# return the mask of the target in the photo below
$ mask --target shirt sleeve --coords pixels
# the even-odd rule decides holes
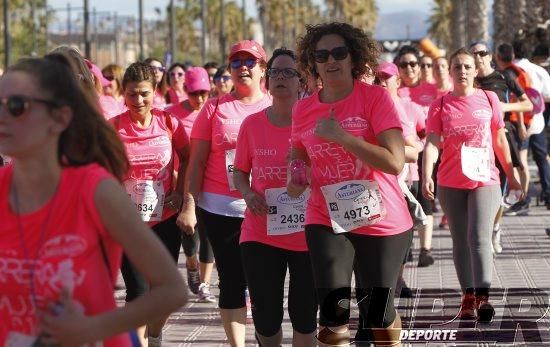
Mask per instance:
[[[205,105],[199,113],[196,118],[191,131],[191,139],[199,139],[208,141],[212,141],[212,118],[214,115],[214,113],[218,99],[217,97],[210,102]]]
[[[379,95],[365,95],[365,98],[372,98],[373,104],[370,115],[369,114],[370,119],[368,119],[372,126],[374,134],[377,135],[380,133],[389,129],[396,128],[402,130],[399,114],[394,102],[388,92],[380,87],[376,87],[377,93]]]
[[[444,96],[443,96],[433,101],[429,108],[428,115],[426,122],[426,134],[434,133],[440,135],[442,132],[442,119],[441,117],[443,112],[444,104]]]
[[[248,117],[242,124],[237,138],[236,150],[234,162],[234,167],[240,171],[250,173],[252,165],[252,158],[249,137],[251,131],[251,127],[249,125],[252,118]]]
[[[188,145],[189,145],[190,141],[183,125],[174,115],[170,113],[166,116],[171,118],[170,119],[172,126],[172,143],[175,149],[179,150],[183,148]]]

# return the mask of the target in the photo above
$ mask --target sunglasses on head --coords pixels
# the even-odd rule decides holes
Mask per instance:
[[[224,75],[223,76],[219,76],[214,78],[215,83],[216,82],[220,82],[221,81],[226,82],[230,80],[231,78],[230,76]]]
[[[184,73],[182,72],[177,72],[179,73],[173,72],[171,72],[170,75],[172,77],[183,77],[184,75]]]
[[[489,55],[489,52],[485,50],[481,50],[483,51],[472,52],[472,53],[474,56],[477,55],[481,57],[485,57],[485,56]]]
[[[318,50],[313,51],[313,55],[315,62],[320,63],[326,63],[328,60],[329,56],[331,56],[336,60],[343,60],[347,58],[349,54],[349,50],[346,46],[342,46],[340,47],[336,47],[331,50],[324,49]]]
[[[9,114],[13,117],[19,117],[25,113],[28,110],[30,102],[37,102],[45,104],[52,107],[60,107],[56,102],[48,100],[26,96],[20,95],[12,95],[5,98],[0,98],[0,105],[3,106],[5,105],[7,109]]]
[[[286,79],[292,78],[298,76],[299,76],[299,74],[297,70],[292,68],[279,69],[275,68],[271,68],[267,70],[267,75],[271,78],[275,78],[281,75]]]
[[[432,68],[432,64],[430,63],[422,63],[421,62],[420,67],[424,69],[427,68]]]
[[[237,59],[231,60],[230,65],[232,69],[237,69],[243,66],[245,66],[250,69],[252,69],[258,63],[258,59],[250,58],[246,59]]]
[[[399,67],[403,69],[406,69],[408,65],[409,66],[412,68],[414,68],[418,65],[419,65],[417,61],[411,61],[407,62],[403,62],[399,63]]]

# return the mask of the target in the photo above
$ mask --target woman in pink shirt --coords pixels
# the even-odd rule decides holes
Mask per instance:
[[[504,130],[504,123],[501,113],[499,100],[495,93],[474,88],[474,79],[477,73],[473,55],[467,49],[461,48],[450,56],[450,70],[454,88],[452,92],[439,98],[431,105],[427,125],[427,140],[424,152],[423,193],[430,200],[434,200],[434,183],[432,177],[433,167],[438,155],[438,149],[442,138],[442,154],[437,176],[438,183],[437,194],[444,212],[447,216],[453,243],[453,256],[458,278],[463,292],[462,303],[458,317],[464,319],[477,319],[482,322],[491,322],[495,311],[488,301],[492,276],[493,256],[491,249],[492,223],[501,201],[498,170],[495,165],[495,153],[505,171],[511,189],[522,190],[520,185],[513,175],[513,166]]]
[[[149,65],[153,67],[155,74],[156,87],[154,96],[153,101],[153,106],[156,108],[161,109],[166,106],[166,97],[167,85],[165,73],[166,72],[166,68],[161,61],[155,58],[150,57],[144,60],[144,63]]]
[[[101,71],[104,78],[110,82],[103,89],[103,98],[102,105],[106,105],[103,109],[104,113],[108,119],[125,111],[126,111],[126,107],[124,103],[124,98],[122,94],[122,82],[124,71],[121,66],[114,64],[110,64],[103,68]]]
[[[176,224],[177,212],[181,205],[181,185],[174,184],[174,159],[177,155],[179,161],[178,178],[182,183],[187,161],[189,140],[182,125],[173,115],[153,107],[153,100],[156,83],[154,68],[144,63],[134,63],[127,68],[123,80],[124,97],[128,110],[110,120],[125,146],[130,164],[124,183],[127,192],[134,204],[143,221],[148,223],[170,253],[177,265],[181,243],[181,233]],[[126,302],[132,302],[147,292],[149,285],[125,254],[123,258],[121,270],[126,286]],[[148,322],[149,347],[153,342],[160,343],[164,320]]]
[[[294,52],[285,48],[275,50],[267,65],[267,74],[266,85],[273,98],[273,105],[245,119],[241,127],[237,143],[234,180],[236,188],[242,193],[247,205],[241,231],[240,242],[244,269],[252,301],[254,305],[253,316],[257,339],[260,346],[277,346],[281,345],[285,277],[288,267],[290,275],[288,299],[288,310],[293,328],[293,346],[313,346],[316,327],[317,307],[310,261],[303,230],[305,210],[309,193],[303,194],[297,199],[290,199],[286,192],[287,170],[292,108],[298,97],[300,89],[300,76],[296,69],[296,58]]]
[[[393,293],[403,259],[412,236],[412,222],[396,176],[403,169],[405,160],[402,129],[398,113],[390,96],[382,87],[363,84],[360,79],[366,70],[366,64],[375,69],[379,52],[376,44],[361,30],[344,23],[331,23],[307,27],[307,32],[298,44],[300,67],[322,80],[323,88],[310,96],[297,102],[293,110],[291,160],[301,160],[311,167],[311,195],[306,209],[305,229],[320,309],[319,333],[317,337],[321,343],[331,345],[349,345],[349,308],[341,304],[350,301],[350,285],[353,266],[356,259],[359,279],[358,301],[361,312],[377,343],[384,341],[399,342],[401,321],[393,305]],[[307,185],[291,180],[287,186],[290,197],[297,197],[305,191]]]
[[[204,230],[212,246],[218,270],[220,294],[219,301],[220,314],[229,343],[233,346],[242,347],[245,342],[246,310],[245,295],[246,283],[241,260],[239,240],[246,204],[240,192],[236,190],[233,180],[234,161],[237,137],[241,124],[246,117],[262,110],[271,105],[271,98],[262,91],[261,83],[265,76],[266,56],[263,47],[253,40],[243,40],[232,46],[228,59],[232,79],[235,87],[234,91],[221,97],[209,100],[195,120],[191,135],[191,153],[185,180],[184,204],[178,219],[178,225],[186,234],[193,234],[199,218],[200,229]]]
[[[1,265],[0,346],[65,346],[100,345],[112,347],[132,346],[128,331],[151,320],[168,314],[186,302],[187,295],[183,282],[168,254],[137,215],[125,191],[117,181],[122,180],[128,167],[123,145],[101,115],[92,96],[86,94],[76,78],[76,71],[68,57],[61,53],[53,53],[41,59],[33,58],[21,60],[9,68],[0,81],[0,151],[13,158],[13,165],[0,168],[0,261]],[[139,301],[117,309],[113,291],[123,249],[146,279],[152,283],[152,290]]]
[[[167,72],[167,83],[168,87],[165,96],[167,105],[176,104],[188,98],[184,87],[185,83],[185,74],[186,70],[184,65],[179,63],[173,63],[169,68]]]
[[[186,258],[187,279],[190,290],[195,294],[199,296],[199,300],[203,302],[215,302],[215,297],[209,293],[207,285],[210,281],[214,263],[214,257],[211,245],[204,232],[199,229],[191,235],[186,234],[182,235],[182,245]],[[210,88],[208,72],[203,67],[190,67],[185,73],[185,88],[188,98],[181,102],[169,107],[166,111],[174,115],[183,126],[188,137],[190,138],[193,125],[199,113],[203,107],[209,96]],[[197,248],[200,244],[198,260],[197,258]]]

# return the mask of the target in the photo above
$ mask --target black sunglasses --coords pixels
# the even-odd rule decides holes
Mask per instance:
[[[479,55],[480,57],[484,57],[490,54],[488,51],[484,50],[480,51],[474,52],[471,53],[475,56],[475,55]]]
[[[243,66],[245,66],[250,69],[252,69],[258,63],[258,59],[250,58],[246,59],[235,59],[230,62],[231,68],[233,69],[237,69]]]
[[[342,60],[346,59],[349,54],[349,50],[346,46],[342,46],[340,47],[336,47],[331,50],[324,49],[318,50],[313,51],[313,55],[315,62],[320,63],[326,63],[328,60],[329,56],[331,56],[336,60]]]
[[[408,62],[403,62],[399,63],[399,67],[403,69],[407,68],[407,66],[411,66],[409,67],[414,68],[418,65],[419,65],[417,61],[410,61]]]
[[[424,69],[425,68],[432,68],[432,64],[428,63],[422,63],[421,62],[420,67]]]
[[[231,78],[230,76],[224,75],[223,76],[215,77],[214,80],[215,82],[219,82],[221,81],[226,82],[230,80]]]
[[[51,107],[59,107],[59,104],[53,101],[27,96],[19,95],[12,95],[5,98],[0,98],[0,106],[6,105],[7,109],[9,113],[12,117],[19,117],[25,113],[28,110],[30,102],[37,102],[45,104]]]
[[[292,68],[279,69],[275,68],[271,68],[267,70],[267,75],[271,78],[275,78],[281,75],[286,79],[292,78],[298,76],[299,76],[299,74],[297,70]]]

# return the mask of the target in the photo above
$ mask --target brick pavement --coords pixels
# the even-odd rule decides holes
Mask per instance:
[[[451,242],[449,231],[436,229],[433,238],[433,252],[437,263],[427,268],[416,268],[416,257],[419,249],[418,238],[414,236],[415,262],[407,264],[404,275],[410,287],[415,289],[417,296],[413,299],[396,299],[396,304],[404,322],[404,327],[419,328],[430,326],[434,329],[459,329],[459,337],[471,336],[475,339],[496,340],[500,341],[486,344],[495,346],[514,345],[525,345],[520,342],[513,344],[504,342],[505,337],[509,342],[514,340],[514,329],[519,322],[523,328],[522,333],[515,337],[516,341],[529,341],[528,345],[550,346],[550,310],[548,312],[550,292],[550,237],[546,235],[544,228],[550,225],[550,212],[543,207],[532,207],[529,215],[520,217],[504,217],[502,242],[504,250],[496,259],[494,267],[493,280],[494,293],[492,299],[496,309],[496,317],[492,324],[482,326],[469,322],[459,324],[455,322],[441,324],[452,319],[459,307],[459,286],[451,256]],[[215,305],[196,302],[196,296],[191,294],[190,301],[187,305],[171,315],[164,332],[164,346],[227,346],[222,326]],[[285,314],[283,329],[284,333],[283,345],[291,346],[291,328],[288,315]],[[247,346],[255,346],[253,334],[253,324],[250,319],[247,325]],[[454,345],[471,345],[471,343],[430,343],[429,346]],[[537,337],[537,331],[541,336],[541,343],[532,343]],[[354,307],[351,317],[356,317],[358,312]],[[180,270],[185,273],[184,263],[180,262]],[[117,297],[121,299],[123,292],[118,290]],[[436,216],[436,224],[438,224],[440,212]],[[213,292],[217,295],[217,289],[214,285]]]

